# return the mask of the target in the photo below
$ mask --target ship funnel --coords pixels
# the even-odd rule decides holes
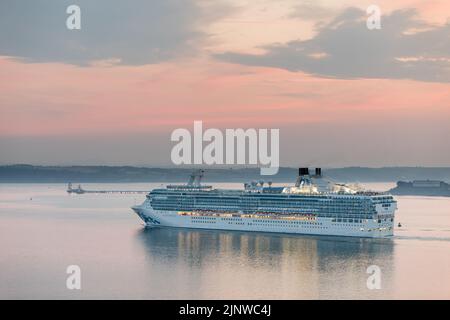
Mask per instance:
[[[309,175],[309,169],[307,168],[299,168],[299,176],[302,176]]]
[[[322,176],[322,169],[320,168],[315,168],[315,175],[318,177]]]
[[[299,175],[295,184],[295,187],[300,187],[304,180],[308,180],[309,178],[305,176],[309,176],[309,169],[307,168],[299,168]]]

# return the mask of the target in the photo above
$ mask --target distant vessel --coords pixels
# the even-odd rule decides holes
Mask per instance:
[[[79,186],[77,188],[73,188],[72,185],[72,183],[70,183],[68,184],[67,193],[72,194],[70,193],[80,194],[84,194],[86,190],[82,189],[81,185],[77,185]]]
[[[397,186],[389,191],[391,194],[398,195],[409,195],[432,196],[450,196],[450,185],[442,181],[430,180],[415,180],[411,182],[397,181]]]
[[[169,185],[165,188],[154,189],[147,195],[147,199],[140,205],[132,207],[149,228],[156,226],[267,232],[366,237],[387,237],[393,235],[394,215],[397,207],[396,202],[390,194],[356,190],[346,185],[333,184],[322,177],[321,168],[316,168],[314,175],[309,175],[309,168],[300,168],[295,186],[273,187],[270,182],[266,188],[263,181],[246,183],[243,190],[225,189],[215,189],[211,186],[200,185],[203,171],[194,172],[186,185]]]

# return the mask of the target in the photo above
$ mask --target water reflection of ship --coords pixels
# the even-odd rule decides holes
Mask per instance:
[[[234,283],[251,286],[260,281],[262,286],[272,282],[274,293],[268,292],[266,298],[282,297],[287,298],[324,298],[324,292],[330,292],[330,287],[342,289],[340,296],[350,298],[362,290],[371,298],[375,294],[366,292],[367,268],[371,265],[378,265],[383,271],[383,278],[387,282],[393,277],[392,272],[393,241],[389,239],[368,239],[337,237],[317,237],[309,236],[301,237],[283,234],[250,233],[231,231],[213,231],[164,228],[139,230],[137,238],[143,245],[147,258],[153,264],[158,262],[177,270],[183,270],[190,275],[190,283],[207,280],[215,283],[215,287],[226,287]],[[208,273],[214,270],[215,278],[209,278]],[[242,290],[252,290],[250,287]]]

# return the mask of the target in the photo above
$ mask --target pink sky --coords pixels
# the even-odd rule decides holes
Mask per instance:
[[[426,82],[413,79],[373,78],[342,79],[312,75],[302,71],[290,71],[276,67],[237,64],[214,58],[214,54],[229,51],[248,53],[264,52],[261,46],[315,37],[314,24],[320,20],[305,21],[288,18],[286,14],[299,2],[257,1],[253,4],[235,0],[235,7],[228,15],[201,27],[210,37],[195,55],[142,65],[103,65],[97,62],[85,67],[58,62],[24,62],[14,57],[0,57],[0,145],[3,149],[0,163],[34,163],[61,164],[75,162],[109,163],[171,164],[167,154],[153,161],[150,153],[146,159],[134,159],[132,155],[115,155],[113,149],[102,150],[102,139],[111,139],[138,134],[148,138],[149,148],[167,150],[170,145],[170,132],[179,127],[191,128],[194,120],[203,120],[205,127],[232,128],[280,128],[282,140],[281,164],[293,165],[306,159],[315,159],[313,155],[303,158],[301,151],[294,152],[286,146],[305,139],[309,153],[317,153],[319,157],[329,157],[323,164],[330,165],[450,165],[450,151],[443,151],[448,145],[450,134],[450,82]],[[48,157],[11,147],[10,141],[22,139],[51,141],[52,138],[75,139],[77,151],[83,152],[83,142],[92,138],[96,140],[98,156],[91,156],[86,161],[69,153],[67,157]],[[379,1],[379,6],[387,12],[398,9],[415,8],[422,19],[434,25],[443,25],[450,14],[450,3],[446,1],[403,1]],[[322,6],[329,9],[330,15],[320,19],[331,20],[334,13],[352,5],[352,1],[321,1]],[[314,148],[315,137],[323,145],[320,150]],[[248,20],[249,27],[241,27],[253,11],[253,20]],[[130,141],[119,139],[120,143],[134,144],[132,137]],[[271,30],[265,30],[265,18],[269,27],[276,26]],[[134,148],[147,148],[139,143]],[[364,9],[364,1],[357,4]]]

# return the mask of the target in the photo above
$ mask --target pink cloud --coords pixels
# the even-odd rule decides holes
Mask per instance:
[[[326,123],[363,121],[373,123],[387,117],[398,120],[401,125],[404,114],[419,119],[424,117],[440,119],[449,115],[450,93],[448,84],[430,83],[402,80],[345,80],[316,78],[302,74],[267,68],[246,67],[208,61],[207,65],[199,61],[186,61],[181,64],[164,64],[136,67],[121,67],[107,68],[97,67],[83,68],[58,64],[26,64],[3,58],[0,61],[0,115],[0,134],[4,136],[100,134],[110,133],[163,132],[182,126],[191,127],[193,120],[203,120],[207,126],[226,127],[286,127],[300,125],[304,123]]]

